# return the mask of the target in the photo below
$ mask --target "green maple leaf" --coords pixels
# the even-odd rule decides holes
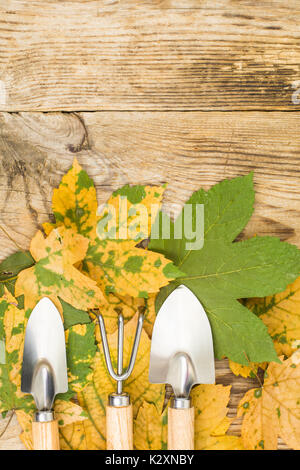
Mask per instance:
[[[204,306],[210,322],[213,334],[215,354],[217,358],[228,357],[234,361],[245,365],[250,362],[278,361],[272,341],[263,322],[237,300],[249,297],[263,297],[283,290],[300,275],[300,252],[295,246],[285,243],[274,237],[257,237],[244,241],[232,243],[238,234],[242,231],[253,211],[254,196],[252,174],[231,180],[226,180],[216,185],[206,192],[202,189],[194,193],[187,204],[204,204],[204,246],[198,250],[186,250],[186,242],[191,241],[184,238],[174,239],[174,225],[171,221],[171,239],[151,239],[149,249],[163,254],[174,262],[185,274],[161,290],[157,298],[156,305],[157,311],[168,294],[178,285],[184,284],[192,290]]]
[[[79,309],[77,309],[70,304],[64,301],[63,299],[59,298],[59,300],[61,304],[63,309],[64,329],[67,330],[71,327],[78,324],[86,324],[91,322],[91,318],[89,316],[87,312]]]
[[[19,251],[7,257],[7,258],[0,263],[0,295],[3,295],[4,291],[4,285],[14,295],[14,288],[18,273],[22,270],[31,267],[35,262],[31,255],[29,251]]]

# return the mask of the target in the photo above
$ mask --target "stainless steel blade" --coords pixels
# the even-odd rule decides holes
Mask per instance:
[[[51,410],[53,403],[56,394],[66,392],[68,388],[66,353],[65,338],[63,325],[61,317],[56,307],[50,299],[44,297],[37,303],[30,316],[26,328],[22,370],[21,387],[22,392],[32,394],[38,410]]]
[[[159,310],[154,326],[152,337],[150,361],[149,379],[151,383],[167,383],[172,385],[175,395],[179,397],[188,395],[193,384],[209,384],[215,382],[215,373],[213,343],[210,324],[206,314],[200,302],[190,289],[183,285],[179,285],[167,298]]]

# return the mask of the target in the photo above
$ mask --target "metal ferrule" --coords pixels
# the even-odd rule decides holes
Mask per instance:
[[[174,409],[187,409],[191,408],[192,404],[191,403],[191,399],[189,398],[182,398],[172,397],[170,403],[170,407]]]
[[[54,420],[54,414],[52,410],[47,410],[49,411],[38,411],[35,413],[34,420],[36,422],[50,422]]]
[[[119,394],[117,393],[113,393],[108,396],[108,405],[114,407],[126,407],[130,405],[130,398],[128,394],[124,392],[124,393]]]

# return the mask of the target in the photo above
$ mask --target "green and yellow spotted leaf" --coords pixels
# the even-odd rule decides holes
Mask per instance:
[[[194,388],[191,395],[195,409],[195,449],[200,450],[212,449],[217,450],[226,450],[228,449],[237,450],[242,448],[240,439],[226,434],[228,430],[231,420],[227,417],[228,409],[228,404],[230,396],[230,386],[208,384],[210,385],[200,385]]]
[[[151,232],[151,228],[156,218],[160,208],[163,195],[166,186],[146,186],[138,185],[134,186],[126,185],[114,192],[107,202],[99,212],[99,219],[97,225],[97,232],[100,239],[103,237],[110,238],[115,238],[121,240],[130,239],[138,241],[148,238]]]
[[[33,400],[31,396],[25,395],[21,392],[21,372],[25,332],[29,312],[25,313],[24,309],[17,308],[17,301],[5,287],[4,294],[0,299],[0,334],[5,343],[5,363],[0,364],[0,412],[5,412],[14,409],[22,409],[29,412],[33,409]]]
[[[33,308],[41,297],[46,296],[50,298],[62,312],[58,296],[68,303],[74,306],[78,309],[86,310],[90,308],[96,307],[103,297],[101,290],[97,287],[96,282],[81,273],[74,265],[79,262],[84,258],[88,245],[88,239],[70,229],[60,227],[55,229],[45,238],[39,230],[31,241],[30,250],[31,254],[36,262],[34,266],[24,270],[19,273],[15,288],[16,296],[24,294],[25,300],[25,308]]]
[[[246,303],[247,307],[253,311],[263,322],[267,327],[269,333],[273,339],[276,351],[279,355],[283,354],[288,357],[296,350],[300,347],[300,276],[282,292],[274,295],[263,298],[256,298],[248,299]]]
[[[139,409],[137,417],[134,423],[134,445],[136,450],[163,450],[167,449],[167,410],[162,414],[158,411],[155,405],[151,403],[144,402]]]
[[[87,324],[75,325],[69,328],[66,332],[66,344],[68,372],[69,389],[76,393],[82,390],[92,377],[92,373],[91,365],[95,356],[97,348],[95,342],[95,333],[94,335],[95,326],[92,322]]]
[[[9,256],[4,260],[0,264],[0,295],[2,296],[4,293],[4,286],[14,295],[14,288],[18,273],[24,269],[29,267],[34,264],[34,260],[31,255],[29,251],[19,251]]]
[[[52,202],[53,212],[56,220],[56,224],[44,224],[44,230],[48,235],[53,227],[63,225],[67,228],[71,228],[76,232],[92,239],[96,238],[96,216],[97,206],[96,191],[93,182],[79,164],[75,158],[72,167],[63,177],[58,189],[54,189]]]
[[[264,383],[262,387],[248,390],[238,405],[238,416],[243,416],[242,431],[242,438],[245,449],[254,450],[277,450],[279,435],[288,446],[296,450],[300,450],[300,400],[299,396],[300,384],[300,351],[295,351],[292,356],[280,364],[272,362],[268,367],[265,373]]]
[[[147,298],[149,294],[157,292],[161,287],[166,285],[172,280],[182,275],[182,272],[177,268],[166,258],[162,255],[139,248],[135,247],[133,241],[126,241],[118,242],[109,240],[101,241],[100,240],[89,246],[84,263],[84,271],[93,279],[98,282],[102,290],[106,295],[112,292],[124,296],[129,295],[133,297],[138,297]]]

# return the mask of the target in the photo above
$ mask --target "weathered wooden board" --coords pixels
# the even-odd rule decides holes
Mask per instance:
[[[98,191],[99,203],[104,202],[111,191],[126,183],[159,183],[168,182],[165,207],[176,212],[193,191],[201,186],[207,188],[218,181],[254,171],[256,198],[255,212],[245,231],[245,236],[262,235],[276,235],[300,246],[300,154],[300,138],[299,134],[300,118],[299,113],[226,113],[222,112],[204,113],[199,112],[133,113],[108,112],[75,114],[41,113],[0,114],[0,224],[21,246],[26,246],[40,223],[48,219],[51,209],[51,192],[76,156],[95,180]],[[0,248],[3,257],[16,248],[13,243],[1,235]]]
[[[31,238],[41,223],[49,218],[51,211],[51,196],[53,187],[57,186],[63,173],[69,168],[75,155],[97,184],[99,203],[104,202],[112,190],[126,183],[155,183],[170,182],[166,194],[165,210],[171,210],[174,203],[175,213],[192,192],[201,186],[206,188],[221,180],[254,171],[257,196],[254,216],[242,236],[263,235],[277,235],[300,246],[300,199],[299,188],[300,138],[298,133],[300,118],[299,113],[217,112],[208,113],[196,112],[187,113],[177,112],[138,112],[132,113],[109,112],[105,113],[20,113],[16,114],[0,113],[0,225],[7,233],[0,231],[0,245],[1,259],[17,249],[14,242],[27,249]],[[248,388],[255,386],[256,381],[235,377],[230,371],[226,361],[217,361],[217,382],[232,385],[229,416],[235,416],[237,404]],[[15,422],[0,439],[0,448],[21,447],[16,436],[20,431]],[[235,420],[230,431],[237,435],[240,431],[240,420]]]
[[[219,0],[117,1],[40,1],[2,0],[0,4],[0,110],[12,111],[29,110],[209,110],[298,110],[300,105],[292,103],[292,94],[299,88],[300,72],[300,5],[296,0],[244,1]]]

